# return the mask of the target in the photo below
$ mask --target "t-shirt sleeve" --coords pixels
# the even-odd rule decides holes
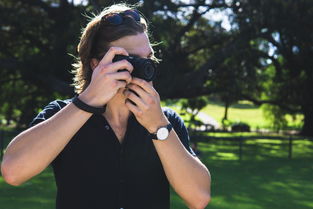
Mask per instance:
[[[188,131],[185,125],[184,126],[184,122],[181,118],[176,112],[169,108],[163,108],[163,111],[172,125],[174,129],[180,140],[189,153],[193,155],[194,156],[196,156],[195,152],[194,152],[190,146],[190,139]]]
[[[55,100],[55,101],[50,102],[31,122],[29,125],[29,127],[31,127],[37,124],[46,120],[51,117],[59,111],[69,103],[66,101],[59,100]]]

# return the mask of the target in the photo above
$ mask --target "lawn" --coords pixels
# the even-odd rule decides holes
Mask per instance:
[[[256,129],[272,129],[273,126],[272,121],[267,118],[264,113],[261,106],[256,106],[251,103],[247,101],[240,101],[240,102],[231,106],[228,111],[228,120],[234,123],[243,122],[249,124],[251,128]],[[220,124],[224,115],[225,108],[223,104],[219,102],[215,102],[211,101],[200,111],[212,117]],[[297,128],[301,127],[302,121],[303,116],[298,114],[295,120],[289,115],[287,115],[286,118],[288,122],[288,128]],[[162,103],[164,106],[168,106],[178,112],[181,112],[181,100],[168,100]]]
[[[211,140],[203,142],[199,142],[198,146],[201,152],[201,160],[206,164],[210,171],[212,176],[212,200],[207,208],[218,209],[313,209],[313,184],[312,180],[313,172],[313,142],[308,140],[295,140],[293,143],[293,159],[288,161],[288,140],[272,140],[261,138],[244,140],[243,145],[243,155],[242,160],[239,160],[239,149],[238,142],[225,140]],[[13,187],[6,184],[0,175],[0,209],[53,209],[56,189],[51,168],[48,168],[41,174],[19,187]],[[265,117],[261,108],[252,105],[244,102],[232,106],[229,110],[229,120],[236,122],[240,121],[248,123],[253,128],[265,128],[270,126],[269,121]],[[201,111],[220,122],[224,113],[224,108],[221,104],[211,102]],[[171,209],[185,209],[187,208],[177,194],[171,189]],[[224,133],[210,133],[209,136],[219,137],[258,136],[258,133],[238,133],[234,134]],[[175,103],[165,104],[180,113],[179,102]],[[12,138],[16,133],[12,133],[5,138]],[[289,121],[292,127],[292,122],[289,117]]]
[[[294,142],[293,153],[293,159],[288,161],[288,143],[284,140],[275,140],[256,139],[252,140],[246,140],[243,147],[244,157],[240,162],[238,155],[238,147],[235,141],[213,140],[206,142],[199,142],[198,146],[201,152],[201,160],[206,164],[210,171],[212,176],[212,200],[207,208],[218,209],[313,209],[313,184],[312,180],[313,172],[313,142],[308,140],[299,140]],[[19,187],[13,187],[4,183],[0,176],[0,209],[50,209],[54,208],[54,203],[55,187],[53,179],[53,175],[50,168],[30,181]],[[180,198],[172,190],[171,201],[171,209],[186,209]]]

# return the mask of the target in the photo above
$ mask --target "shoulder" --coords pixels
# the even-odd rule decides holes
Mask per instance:
[[[172,109],[168,107],[162,107],[162,109],[164,114],[172,124],[173,126],[177,128],[181,128],[184,127],[184,123],[183,119],[179,116],[179,114]]]
[[[57,100],[51,101],[48,105],[47,104],[39,114],[42,113],[55,113],[60,110],[72,101],[72,99],[60,100],[59,99]]]
[[[179,114],[177,113],[172,109],[168,107],[162,107],[162,109],[163,113],[167,116],[165,117],[172,118],[180,118]]]
[[[51,101],[43,110],[44,110],[48,108],[59,109],[59,110],[66,106],[68,104],[72,101],[72,97],[71,99],[61,100],[58,99],[58,100]]]
[[[72,101],[72,97],[71,99],[61,100],[56,100],[52,101],[41,110],[38,114],[31,122],[29,125],[29,126],[33,126],[45,120],[46,120],[51,117],[63,108]]]
[[[172,124],[174,129],[178,136],[180,140],[189,153],[193,155],[194,156],[196,156],[192,149],[189,145],[190,138],[189,135],[188,130],[185,125],[183,119],[179,116],[180,115],[170,108],[166,107],[162,107],[163,112],[168,119],[171,124]]]

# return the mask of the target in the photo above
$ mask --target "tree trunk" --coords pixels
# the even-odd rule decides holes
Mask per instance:
[[[230,104],[229,102],[225,102],[225,107],[224,116],[222,120],[222,126],[224,131],[228,130],[227,129],[227,124],[226,123],[228,119],[228,111]]]
[[[309,107],[305,108],[305,110],[303,114],[304,114],[304,124],[302,128],[301,135],[308,136],[309,136],[313,137],[313,107]]]
[[[224,116],[222,120],[225,121],[223,120],[228,120],[228,115],[229,103],[227,102],[226,101],[225,106]]]

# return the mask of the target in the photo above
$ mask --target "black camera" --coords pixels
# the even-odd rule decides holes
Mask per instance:
[[[150,81],[151,81],[155,78],[156,74],[156,65],[154,61],[150,59],[142,58],[134,56],[115,55],[113,62],[115,62],[126,59],[129,62],[133,65],[134,69],[131,74],[134,77],[140,78],[145,80],[149,82]],[[125,71],[126,69],[122,70],[118,70],[121,71]]]

